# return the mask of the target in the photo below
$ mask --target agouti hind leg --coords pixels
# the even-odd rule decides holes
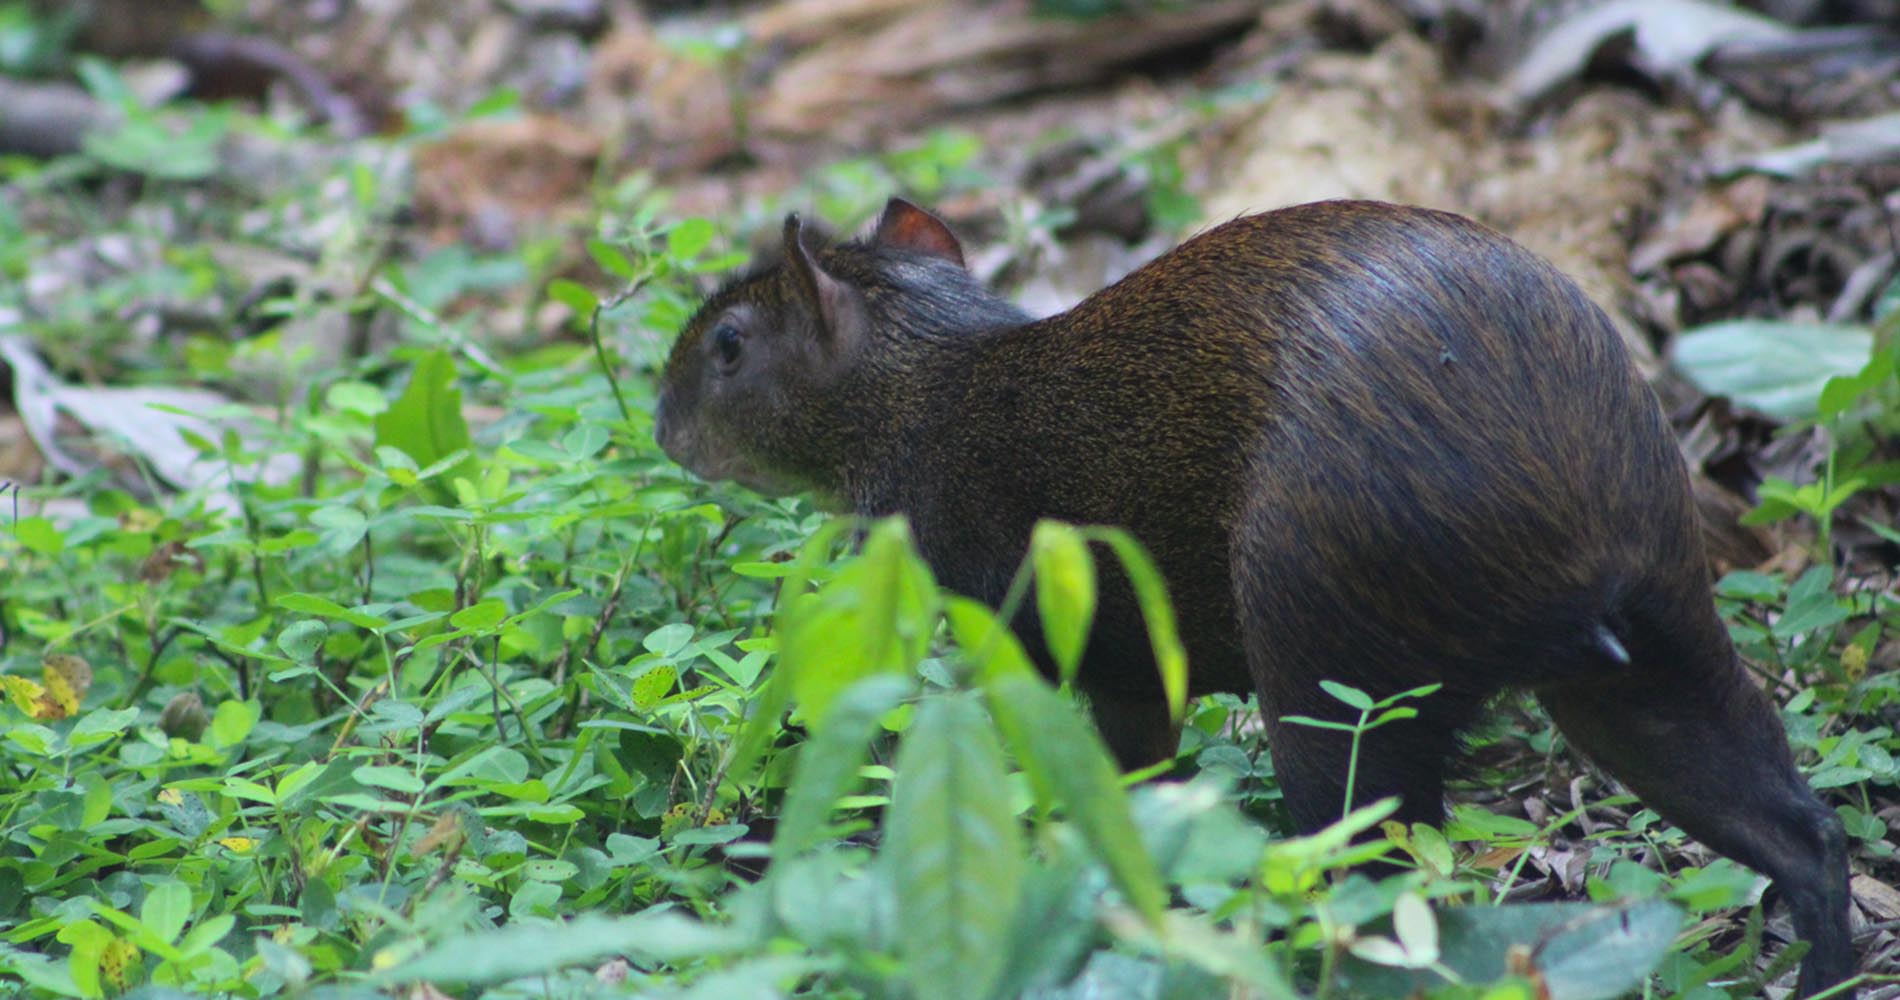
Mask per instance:
[[[1725,663],[1684,686],[1678,664],[1650,670],[1640,660],[1626,677],[1609,684],[1576,683],[1539,689],[1540,699],[1568,741],[1635,792],[1642,801],[1705,845],[1771,877],[1789,906],[1797,934],[1812,944],[1800,970],[1799,994],[1806,997],[1855,974],[1855,960],[1847,921],[1848,879],[1844,828],[1837,816],[1819,801],[1795,767],[1780,720],[1766,696],[1752,684],[1730,651]],[[1661,676],[1676,683],[1641,683],[1635,679]]]
[[[1472,715],[1472,706],[1456,703],[1442,691],[1414,703],[1420,714],[1414,719],[1392,722],[1362,734],[1355,759],[1351,733],[1283,721],[1285,715],[1301,715],[1348,723],[1352,713],[1339,703],[1325,704],[1323,698],[1301,699],[1292,707],[1280,707],[1277,699],[1262,707],[1268,722],[1269,749],[1285,803],[1298,830],[1308,834],[1340,819],[1346,807],[1346,787],[1350,772],[1354,808],[1394,795],[1402,802],[1393,818],[1405,823],[1443,821],[1443,778],[1446,760],[1455,745],[1455,733]]]
[[[1121,769],[1125,771],[1137,770],[1173,758],[1179,746],[1179,733],[1169,716],[1165,700],[1160,691],[1130,693],[1126,692],[1091,689],[1086,691],[1090,709],[1098,730]]]

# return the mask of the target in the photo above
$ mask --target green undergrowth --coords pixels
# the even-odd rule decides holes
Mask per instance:
[[[192,446],[233,475],[199,490],[145,492],[105,471],[0,490],[0,993],[37,997],[373,995],[428,988],[465,996],[934,997],[1555,997],[1752,995],[1795,956],[1767,966],[1754,875],[1725,861],[1659,872],[1635,860],[1684,840],[1647,810],[1585,837],[1570,814],[1540,824],[1467,806],[1441,828],[1382,825],[1390,805],[1367,808],[1317,836],[1289,837],[1251,703],[1227,696],[1186,702],[1178,781],[1125,781],[1065,688],[1035,674],[992,610],[938,589],[900,522],[856,524],[684,475],[651,442],[652,370],[706,278],[737,263],[715,224],[671,216],[650,186],[605,186],[587,274],[556,273],[546,243],[488,257],[456,249],[378,259],[353,299],[289,294],[263,304],[277,324],[388,318],[389,347],[332,362],[299,357],[278,332],[237,344],[206,335],[171,345],[137,341],[125,306],[153,295],[208,295],[228,277],[212,254],[182,245],[115,281],[77,287],[51,313],[0,290],[21,332],[71,375],[79,338],[141,379],[248,389],[269,411],[223,408]],[[1899,779],[1891,728],[1900,675],[1873,667],[1900,621],[1892,596],[1850,587],[1821,567],[1796,578],[1731,574],[1718,593],[1745,653],[1774,677],[1796,751],[1845,819],[1861,864],[1893,864],[1880,806]],[[1071,669],[1093,606],[1093,552],[1150,579],[1140,547],[1114,532],[1045,525],[1028,564],[1057,655]],[[971,146],[953,135],[896,156],[853,161],[814,183],[845,193],[833,221],[859,222],[870,190],[958,182]],[[357,259],[374,248],[393,182],[363,161],[272,206],[281,215],[319,203],[345,220],[318,259]],[[1557,838],[1587,856],[1586,903],[1504,904],[1536,848]],[[477,346],[481,308],[495,299],[571,313],[569,335],[499,353]],[[12,164],[7,184],[77,197],[124,153],[108,145],[57,168]],[[74,233],[6,208],[0,274],[23,281],[43,251]],[[1182,688],[1168,605],[1156,584],[1142,602],[1173,692]],[[1335,687],[1368,729],[1409,709]],[[144,200],[182,199],[192,178],[148,177]],[[1406,870],[1381,881],[1347,871],[1379,855]],[[1513,734],[1555,755],[1547,728]]]

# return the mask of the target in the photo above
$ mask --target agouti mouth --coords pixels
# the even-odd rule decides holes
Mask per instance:
[[[671,435],[660,439],[661,448],[670,459],[699,478],[709,482],[730,481],[766,496],[776,497],[798,492],[801,487],[763,472],[731,452],[716,456],[704,455],[693,438]]]

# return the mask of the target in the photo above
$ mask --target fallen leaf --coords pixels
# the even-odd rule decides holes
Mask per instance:
[[[1655,78],[1667,78],[1689,71],[1710,50],[1723,43],[1785,37],[1793,30],[1771,19],[1705,0],[1615,0],[1600,6],[1583,8],[1545,32],[1510,72],[1505,83],[1506,92],[1515,102],[1530,103],[1580,73],[1607,42],[1624,34],[1633,34],[1632,64]]]

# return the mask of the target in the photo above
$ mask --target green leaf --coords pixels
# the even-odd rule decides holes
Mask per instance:
[[[577,322],[584,326],[591,321],[592,316],[599,305],[598,297],[589,289],[570,279],[555,279],[549,283],[547,290],[548,297],[568,307],[574,314]]]
[[[456,612],[450,616],[450,624],[458,629],[474,632],[485,632],[493,629],[508,618],[507,605],[502,600],[490,598],[479,602]]]
[[[784,603],[779,615],[780,674],[789,680],[792,696],[815,730],[821,728],[831,704],[841,692],[859,680],[882,673],[908,673],[925,654],[937,622],[938,595],[934,579],[911,545],[908,527],[899,519],[888,519],[873,526],[860,555],[844,563],[831,581],[815,594],[800,595]]]
[[[672,692],[678,680],[678,669],[663,663],[658,663],[650,667],[634,681],[630,694],[635,707],[642,710],[649,710],[656,706]]]
[[[471,436],[462,411],[461,391],[454,386],[455,372],[449,353],[437,349],[416,362],[406,389],[387,411],[374,417],[375,446],[398,449],[419,467],[426,468],[470,447]],[[431,482],[429,489],[438,502],[448,503],[456,499],[446,482],[458,476],[473,481],[478,464],[471,454],[462,458],[438,483]]]
[[[766,747],[782,730],[782,716],[791,703],[792,687],[789,670],[779,669],[771,674],[755,698],[742,729],[730,752],[729,779],[736,783],[747,780],[763,755]],[[812,596],[808,591],[811,576],[823,563],[825,555],[851,523],[844,518],[835,518],[826,521],[801,545],[797,559],[790,564],[794,569],[784,577],[780,593],[780,622],[784,620],[785,609]]]
[[[36,554],[44,556],[56,556],[64,550],[64,536],[49,518],[39,516],[21,517],[11,524],[13,534],[23,547]]]
[[[334,601],[316,595],[298,592],[280,595],[273,601],[277,606],[295,612],[330,617],[340,617],[348,610]]]
[[[150,889],[140,907],[139,922],[156,937],[168,944],[177,941],[192,914],[191,892],[183,883],[168,881]]]
[[[914,685],[905,677],[885,675],[864,679],[846,690],[834,703],[829,723],[801,746],[793,779],[787,791],[773,842],[774,858],[788,858],[816,845],[823,833],[829,815],[837,800],[850,791],[884,715],[910,694]]]
[[[228,110],[200,108],[181,123],[146,112],[129,114],[116,124],[86,132],[81,143],[84,153],[106,166],[136,174],[172,180],[200,180],[211,176],[219,168],[221,146],[232,120]]]
[[[319,544],[325,552],[334,556],[340,556],[350,551],[361,541],[368,529],[368,522],[363,513],[350,506],[335,504],[319,508],[311,513],[311,521],[324,529]]]
[[[294,623],[282,631],[277,638],[277,644],[286,654],[299,663],[309,663],[314,661],[317,652],[328,637],[328,630],[322,621],[308,620]]]
[[[425,788],[425,783],[411,771],[400,767],[383,765],[365,765],[355,769],[351,774],[360,785],[386,789],[406,794],[420,794]]]
[[[189,958],[208,951],[229,934],[235,925],[236,919],[234,915],[227,913],[213,916],[193,927],[179,944],[179,951],[183,957]]]
[[[138,721],[139,712],[138,708],[110,709],[101,708],[87,713],[79,718],[67,735],[69,742],[76,747],[83,747],[106,741],[121,734]]]
[[[675,656],[691,642],[695,632],[694,626],[688,623],[672,623],[651,631],[642,641],[642,645],[649,651],[664,656]]]
[[[696,257],[708,247],[715,233],[714,225],[705,218],[688,218],[677,223],[667,234],[668,254],[678,261],[687,261]]]
[[[1096,581],[1094,563],[1081,532],[1066,524],[1045,520],[1037,523],[1032,531],[1030,554],[1034,571],[1036,599],[1044,638],[1064,682],[1072,682],[1080,665],[1096,605]]]
[[[237,747],[251,733],[262,716],[262,705],[256,700],[241,701],[230,699],[219,704],[215,710],[207,733],[209,744],[221,748]]]
[[[1817,417],[1817,404],[1829,379],[1856,376],[1872,357],[1873,333],[1865,327],[1836,324],[1751,320],[1737,320],[1700,327],[1678,334],[1673,347],[1674,364],[1699,388],[1708,394],[1727,396],[1740,404],[1784,421]]]
[[[1824,419],[1831,419],[1844,413],[1863,396],[1885,383],[1895,375],[1896,351],[1882,351],[1875,354],[1861,371],[1850,376],[1837,376],[1828,380],[1819,396],[1818,415]]]
[[[1318,685],[1330,696],[1352,708],[1363,712],[1373,708],[1374,702],[1370,696],[1356,688],[1330,680],[1321,679]]]
[[[976,600],[956,595],[947,595],[944,613],[951,632],[964,653],[975,661],[983,678],[988,679],[1003,673],[1035,673],[1036,668],[1012,631],[1002,623],[991,609]]]
[[[887,812],[883,859],[891,866],[901,933],[897,940],[913,995],[924,1000],[957,1000],[985,996],[1001,970],[1020,895],[1025,861],[1021,832],[1004,796],[997,794],[1007,778],[991,726],[972,697],[956,692],[924,700],[898,750],[891,806]]]
[[[1225,980],[1237,982],[1249,987],[1249,995],[1269,1000],[1299,1000],[1303,996],[1289,984],[1277,967],[1267,960],[1254,938],[1217,927],[1200,915],[1176,910],[1166,913],[1163,943],[1166,953]],[[1205,985],[1190,995],[1211,995]]]
[[[389,404],[381,389],[373,384],[361,381],[348,380],[334,383],[325,390],[325,402],[328,407],[337,411],[353,413],[366,417],[372,417],[387,410]]]
[[[1543,982],[1552,1000],[1608,1000],[1635,991],[1667,952],[1681,924],[1681,910],[1663,901],[1648,901],[1625,907],[1606,907],[1587,904],[1551,903],[1449,908],[1438,915],[1438,930],[1443,964],[1467,983],[1485,984],[1506,976],[1512,963],[1522,963]],[[1381,967],[1350,957],[1341,966],[1342,980],[1355,996],[1408,996],[1443,982],[1438,972]]]
[[[1163,577],[1145,549],[1133,536],[1121,529],[1098,529],[1089,531],[1090,538],[1107,543],[1117,555],[1134,590],[1148,630],[1153,654],[1162,683],[1171,721],[1180,721],[1185,710],[1187,683],[1186,654],[1178,635],[1178,629]]]
[[[520,93],[511,87],[499,87],[476,101],[466,111],[466,117],[473,119],[493,116],[516,108],[521,104]]]
[[[1116,884],[1133,908],[1151,923],[1160,921],[1167,897],[1156,864],[1142,846],[1117,769],[1093,724],[1075,703],[1030,674],[1009,674],[995,679],[988,689],[991,707],[1012,751],[1043,798],[1063,803],[1093,854],[1107,867]]]
[[[502,928],[451,935],[409,961],[385,968],[371,977],[378,983],[409,982],[487,983],[540,975],[570,966],[595,963],[623,952],[657,961],[679,962],[738,953],[755,945],[744,929],[712,926],[689,920],[673,913],[655,910],[632,916],[614,917],[586,914],[569,921],[518,920]]]
[[[638,272],[633,260],[620,247],[600,239],[596,238],[586,241],[586,250],[597,265],[606,273],[623,280],[632,280]]]

